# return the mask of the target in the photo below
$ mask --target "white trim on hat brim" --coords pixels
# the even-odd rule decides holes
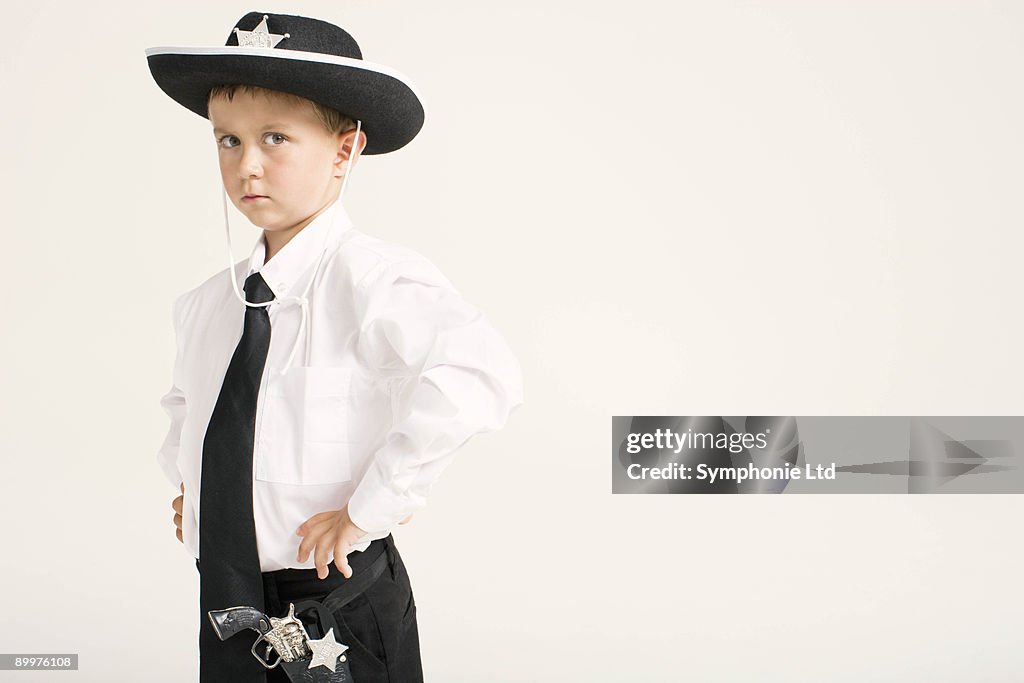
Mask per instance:
[[[146,58],[156,55],[193,55],[202,56],[235,55],[264,57],[331,64],[374,72],[396,79],[410,89],[419,101],[425,116],[427,107],[424,99],[410,80],[402,73],[390,67],[365,60],[314,52],[275,48],[224,46],[217,47],[205,46],[159,46],[145,49]]]

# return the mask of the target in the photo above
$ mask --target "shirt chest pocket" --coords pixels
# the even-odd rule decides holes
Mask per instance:
[[[348,426],[353,406],[353,387],[354,371],[346,368],[321,366],[292,366],[285,375],[273,370],[268,374],[265,399],[261,417],[257,453],[255,478],[264,481],[288,484],[325,484],[349,481],[351,476],[353,445]]]

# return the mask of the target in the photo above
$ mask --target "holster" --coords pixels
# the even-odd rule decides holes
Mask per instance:
[[[223,611],[212,611],[209,616],[219,638],[223,640],[238,632],[237,622],[232,623],[233,615],[248,616],[247,627],[260,634],[251,649],[254,656],[267,668],[281,667],[292,683],[357,683],[349,667],[347,651],[337,658],[334,672],[322,664],[309,668],[313,656],[307,644],[309,640],[320,640],[330,631],[338,642],[345,646],[333,613],[367,590],[393,564],[390,546],[386,546],[369,566],[354,575],[322,600],[302,600],[296,603],[288,603],[288,615],[292,615],[302,624],[291,622],[283,637],[271,628],[271,618],[251,608],[233,608]],[[265,643],[265,651],[262,655],[256,648]],[[272,652],[279,656],[276,661],[271,661]],[[288,618],[280,617],[276,621]]]
[[[357,574],[326,596],[323,601],[311,600],[302,600],[295,604],[295,614],[302,621],[302,615],[311,614],[315,615],[315,619],[307,623],[303,620],[310,638],[315,639],[321,638],[333,629],[333,634],[342,643],[338,626],[334,618],[333,613],[365,591],[390,567],[390,547],[386,546],[384,551],[364,570]],[[350,670],[347,653],[340,656],[334,672],[323,666],[307,668],[312,658],[308,657],[290,662],[279,662],[293,683],[355,683],[356,680]]]

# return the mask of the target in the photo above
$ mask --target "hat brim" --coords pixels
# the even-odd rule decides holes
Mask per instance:
[[[424,123],[425,111],[421,99],[408,79],[393,69],[363,60],[311,52],[270,48],[224,46],[220,47],[177,46],[147,48],[146,55],[152,76],[162,90],[181,105],[208,119],[207,95],[213,86],[228,84],[247,84],[290,93],[318,102],[354,119],[359,119],[367,137],[367,145],[361,154],[383,154],[401,148],[414,138]]]

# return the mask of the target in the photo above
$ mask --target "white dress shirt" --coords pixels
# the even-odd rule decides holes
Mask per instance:
[[[314,556],[298,563],[298,526],[316,513],[348,506],[352,521],[369,534],[353,549],[364,550],[372,540],[385,537],[400,520],[424,506],[431,488],[460,446],[475,434],[500,429],[514,408],[522,403],[522,371],[515,356],[481,311],[465,301],[443,274],[420,253],[357,231],[337,200],[298,233],[266,263],[264,235],[260,235],[249,259],[234,264],[233,273],[240,290],[249,274],[259,271],[277,298],[268,310],[272,330],[267,360],[257,401],[253,467],[253,509],[261,571],[314,567]],[[245,305],[235,296],[227,268],[174,300],[173,315],[177,344],[172,387],[159,403],[172,421],[157,461],[176,490],[185,485],[182,531],[185,548],[197,558],[202,446],[229,361],[242,334]],[[303,310],[298,300],[324,253],[308,293],[308,315],[300,332]]]

